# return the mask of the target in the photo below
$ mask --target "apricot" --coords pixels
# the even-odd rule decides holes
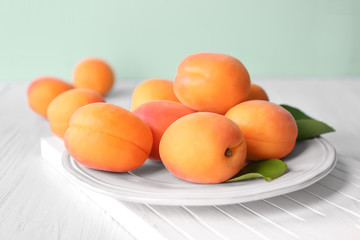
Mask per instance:
[[[150,128],[152,132],[153,138],[153,144],[149,159],[154,160],[161,160],[159,153],[159,147],[160,141],[166,129],[176,120],[188,114],[197,112],[190,108],[180,103],[164,100],[154,100],[143,104],[134,110],[133,113],[135,114],[145,121]]]
[[[29,107],[35,112],[43,117],[47,118],[47,110],[48,106],[53,99],[60,94],[64,92],[73,88],[70,84],[60,79],[54,77],[48,76],[44,76],[35,79],[28,84],[27,93],[27,99]]]
[[[73,71],[73,84],[75,88],[87,88],[95,91],[99,93],[104,96],[110,91],[114,83],[114,75],[112,70],[109,64],[102,60],[97,58],[88,58],[79,62],[75,67]]]
[[[161,140],[159,149],[162,162],[169,171],[179,178],[196,183],[215,183],[224,182],[239,172],[244,167],[246,156],[246,144],[240,129],[234,122],[222,115],[208,112],[199,112],[187,115],[177,120],[167,128]]]
[[[198,111],[215,112],[215,113],[224,114],[232,107],[245,100],[248,95],[250,88],[250,79],[248,71],[242,63],[237,59],[229,55],[216,53],[196,53],[187,57],[179,64],[174,82],[174,90],[177,97],[182,103]]]
[[[143,120],[131,112],[121,107],[108,103],[92,103],[82,107],[75,111],[70,121],[70,125],[65,134],[64,140],[66,149],[75,160],[85,166],[94,169],[115,172],[126,172],[137,168],[142,165],[149,156],[152,146],[152,134],[150,129]]]
[[[60,94],[48,105],[47,114],[51,131],[60,138],[64,138],[65,132],[69,126],[69,122],[73,113],[79,108],[88,104],[96,102],[105,102],[104,98],[98,93],[92,90],[88,89],[73,89]]]
[[[132,94],[132,100],[131,111],[135,110],[139,106],[147,102],[154,100],[167,100],[175,102],[180,102],[175,95],[173,88],[173,82],[165,79],[152,78],[154,79],[148,79],[137,85]]]
[[[235,122],[241,129],[244,135],[245,140],[247,144],[247,160],[260,160],[274,158],[282,158],[289,154],[295,146],[298,130],[295,120],[289,112],[277,104],[262,100],[251,100],[239,104],[230,109],[230,110],[224,115]]]
[[[245,101],[254,100],[262,100],[269,101],[268,95],[266,93],[264,89],[260,86],[256,84],[252,83],[251,82],[250,90],[249,94]]]

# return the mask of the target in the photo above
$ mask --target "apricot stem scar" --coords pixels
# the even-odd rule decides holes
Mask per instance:
[[[232,154],[232,152],[228,147],[225,152],[225,156],[226,156],[230,157]]]

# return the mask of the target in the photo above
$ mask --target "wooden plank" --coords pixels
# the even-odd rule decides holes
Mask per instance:
[[[236,240],[240,238],[245,239],[262,240],[263,238],[251,231],[246,227],[244,225],[240,224],[238,220],[233,218],[221,211],[216,207],[197,207],[190,206],[184,207],[187,211],[191,212],[191,214],[197,218],[199,222],[211,229],[223,238],[231,240]]]
[[[165,223],[163,219],[152,211],[151,208],[143,204],[129,203],[125,202],[91,191],[72,181],[65,172],[61,163],[62,154],[65,150],[64,146],[61,140],[55,137],[50,137],[48,138],[43,138],[41,142],[42,148],[42,155],[47,162],[61,175],[67,179],[79,190],[84,194],[100,208],[104,210],[110,216],[129,231],[129,233],[138,239],[167,239],[171,236],[174,239],[184,239],[184,236],[181,236],[181,233],[175,234],[177,230]]]
[[[296,80],[292,81],[263,81],[263,86],[269,90],[270,96],[275,102],[292,104],[299,107],[311,115],[327,122],[334,126],[338,132],[326,136],[336,147],[339,153],[339,162],[329,175],[317,183],[305,189],[277,197],[243,204],[222,206],[202,207],[165,207],[132,203],[118,202],[100,197],[74,186],[60,177],[48,164],[39,157],[40,147],[38,141],[40,137],[51,135],[46,120],[37,116],[28,109],[25,95],[26,85],[11,86],[0,92],[0,132],[1,136],[0,141],[0,237],[6,239],[132,239],[135,237],[161,239],[282,239],[360,239],[360,233],[360,163],[358,159],[360,150],[357,146],[359,138],[354,132],[360,131],[357,118],[360,112],[360,105],[353,104],[360,101],[360,82],[348,81],[311,81]],[[119,84],[109,97],[107,101],[129,108],[131,91],[135,84],[123,85]],[[307,100],[300,94],[293,93],[303,91],[307,93]],[[347,98],[334,98],[338,92]],[[49,155],[55,155],[60,151],[56,150]],[[121,227],[126,226],[127,231]]]
[[[205,225],[200,222],[198,218],[197,218],[183,207],[163,206],[151,205],[150,207],[169,224],[175,228],[180,232],[188,239],[224,239],[222,235]]]

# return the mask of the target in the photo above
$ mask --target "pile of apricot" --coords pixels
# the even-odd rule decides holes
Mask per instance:
[[[49,120],[50,129],[54,134],[63,139],[67,150],[75,160],[87,167],[99,170],[115,172],[126,172],[136,169],[148,159],[161,162],[174,175],[185,180],[198,183],[218,183],[226,181],[235,175],[250,161],[258,161],[273,158],[282,158],[289,154],[295,146],[298,130],[295,120],[289,112],[280,106],[271,102],[263,88],[251,82],[248,71],[239,60],[226,54],[210,53],[196,53],[187,57],[179,64],[174,81],[162,79],[149,79],[137,85],[133,92],[131,111],[104,101],[105,96],[113,86],[114,75],[109,65],[100,59],[84,59],[74,69],[72,85],[54,77],[44,77],[34,80],[28,87],[28,103],[33,110]]]

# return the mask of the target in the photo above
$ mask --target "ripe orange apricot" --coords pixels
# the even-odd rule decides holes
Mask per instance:
[[[187,57],[179,64],[174,82],[174,90],[177,97],[182,103],[198,111],[214,112],[221,114],[225,114],[228,109],[245,100],[248,95],[250,88],[250,79],[248,71],[239,60],[231,56],[225,54],[211,53],[196,53]]]
[[[105,102],[104,98],[98,93],[92,90],[88,89],[73,89],[60,94],[48,105],[47,114],[51,131],[60,138],[64,138],[65,133],[69,125],[70,120],[73,113],[79,108],[88,104],[96,102]]]
[[[73,71],[73,84],[75,88],[86,88],[91,89],[99,93],[104,96],[110,91],[114,83],[114,75],[112,70],[109,64],[102,60],[97,58],[88,58],[79,62],[75,67]]]
[[[175,95],[173,88],[173,82],[165,79],[152,78],[154,79],[148,79],[137,85],[132,94],[132,102],[131,111],[135,110],[139,106],[147,102],[154,100],[167,100],[175,102],[180,102]]]
[[[222,115],[208,112],[199,112],[187,115],[177,120],[167,128],[160,142],[160,154],[162,161],[166,168],[176,176],[185,180],[198,183],[216,183],[223,182],[229,179],[239,172],[244,167],[246,156],[246,144],[240,129],[234,122]]]
[[[64,137],[65,147],[73,158],[81,164],[87,167],[102,170],[114,172],[126,172],[135,169],[143,164],[148,157],[152,147],[152,135],[151,131],[144,121],[129,111],[121,107],[108,103],[92,103],[82,107],[75,111],[70,121],[70,125]]]
[[[153,144],[149,159],[156,160],[161,160],[159,153],[159,147],[160,141],[166,129],[176,120],[188,114],[197,112],[190,108],[180,103],[164,100],[154,100],[143,104],[134,110],[133,113],[135,114],[145,121],[150,128],[152,132],[153,138]]]
[[[53,77],[48,76],[44,76],[33,80],[29,85],[27,89],[27,98],[29,107],[35,112],[43,117],[47,118],[47,110],[48,106],[53,99],[60,94],[64,92],[73,88],[70,84],[60,79]]]
[[[277,104],[262,100],[251,100],[239,104],[229,110],[225,115],[227,117],[237,123],[244,135],[247,145],[247,160],[260,160],[274,158],[282,158],[289,154],[295,146],[298,130],[295,120],[289,112]]]
[[[268,95],[266,93],[264,89],[260,86],[256,84],[252,83],[251,82],[250,90],[249,94],[245,101],[254,100],[262,100],[269,101]]]

